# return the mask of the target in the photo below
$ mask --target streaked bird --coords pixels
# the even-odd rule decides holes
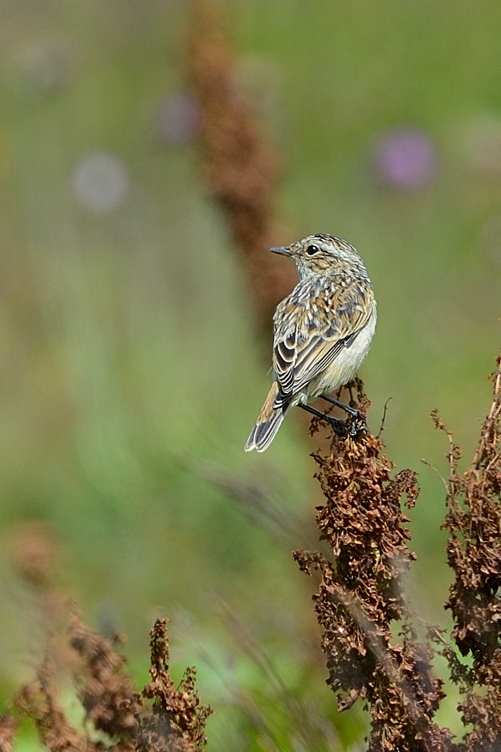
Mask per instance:
[[[321,397],[341,407],[349,414],[357,416],[357,411],[328,396],[353,379],[367,354],[375,331],[377,311],[372,285],[363,262],[354,247],[344,240],[327,234],[317,233],[288,246],[271,247],[269,251],[292,258],[296,265],[300,279],[293,292],[279,304],[274,315],[273,369],[275,379],[245,446],[246,451],[256,450],[261,453],[271,444],[289,408],[296,405],[320,417],[326,417],[336,429],[343,429],[344,421],[325,415],[308,404],[310,400]]]

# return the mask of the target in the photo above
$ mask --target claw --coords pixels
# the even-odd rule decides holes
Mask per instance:
[[[350,437],[354,438],[360,433],[367,433],[368,429],[366,419],[360,412],[356,411],[356,415],[352,415],[350,422],[350,427],[349,429]]]

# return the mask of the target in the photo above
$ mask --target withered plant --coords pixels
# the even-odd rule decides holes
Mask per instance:
[[[213,0],[191,0],[191,12],[192,22],[187,51],[187,72],[190,85],[199,107],[201,122],[201,145],[203,164],[203,178],[210,194],[220,208],[232,238],[234,247],[241,260],[256,313],[256,319],[262,331],[269,331],[273,312],[279,300],[289,293],[295,283],[296,277],[292,264],[284,264],[272,254],[264,253],[266,248],[279,243],[280,239],[273,210],[273,206],[279,159],[275,149],[269,144],[263,129],[245,96],[236,84],[235,63],[225,32],[224,17]]]
[[[141,692],[136,691],[124,658],[116,648],[122,640],[118,637],[111,641],[89,629],[75,611],[70,617],[65,644],[50,638],[44,659],[33,681],[23,686],[14,699],[11,708],[0,717],[0,751],[5,752],[12,750],[19,721],[30,718],[37,728],[41,742],[51,752],[66,750],[92,752],[108,749],[118,752],[198,752],[206,745],[205,723],[212,710],[201,704],[195,685],[195,668],[188,668],[178,687],[172,680],[169,668],[169,646],[166,620],[157,620],[150,634],[151,661],[149,682]],[[69,719],[66,707],[61,699],[61,690],[68,678],[65,674],[68,667],[75,694],[83,709],[84,725],[78,726]],[[60,652],[65,654],[66,666],[61,665]]]
[[[346,710],[360,697],[370,710],[371,722],[369,750],[445,750],[450,748],[450,734],[436,725],[433,718],[442,696],[442,681],[433,677],[430,665],[431,653],[429,646],[418,643],[402,584],[402,577],[415,557],[408,546],[409,532],[403,506],[413,507],[419,492],[413,471],[404,470],[392,475],[393,465],[384,453],[382,442],[367,432],[354,439],[334,437],[330,453],[313,455],[318,467],[317,475],[325,500],[317,509],[316,521],[322,538],[333,554],[328,558],[317,552],[298,550],[294,555],[303,571],[319,570],[321,577],[319,588],[314,597],[316,614],[323,631],[322,648],[326,656],[330,687],[337,695],[339,709]],[[366,408],[367,400],[358,381],[358,403],[361,410]],[[401,641],[397,642],[392,637],[394,624],[400,624]]]
[[[320,584],[314,596],[316,617],[323,630],[322,647],[327,659],[328,683],[337,695],[339,710],[347,710],[359,698],[370,713],[371,727],[368,743],[369,751],[414,752],[455,750],[465,752],[501,750],[501,651],[500,640],[501,606],[501,380],[501,357],[494,377],[494,400],[484,424],[472,465],[463,475],[457,470],[461,452],[435,412],[434,423],[448,434],[450,471],[447,487],[448,560],[455,577],[446,606],[451,610],[455,624],[452,639],[461,654],[472,658],[471,666],[464,663],[440,630],[430,627],[427,641],[418,640],[402,580],[415,556],[408,546],[409,535],[404,507],[413,507],[419,492],[414,472],[407,469],[393,474],[393,466],[384,453],[381,440],[367,433],[353,439],[334,437],[330,453],[313,454],[319,468],[317,475],[325,500],[317,509],[316,519],[321,539],[327,543],[332,555],[328,558],[318,552],[299,550],[293,554],[304,572],[320,571]],[[449,730],[438,726],[433,718],[444,696],[442,680],[434,676],[431,666],[435,644],[448,660],[452,679],[464,697],[459,706],[466,731],[463,741],[455,742]],[[358,381],[358,407],[364,411],[368,402]],[[401,637],[395,640],[395,626]]]
[[[449,533],[447,547],[448,561],[454,575],[446,607],[451,611],[454,621],[453,639],[462,656],[468,656],[470,660],[467,665],[459,661],[455,653],[445,646],[442,650],[448,659],[452,677],[463,695],[459,707],[465,727],[471,729],[466,733],[464,751],[494,752],[501,749],[501,468],[501,354],[497,360],[497,370],[493,375],[494,392],[492,405],[482,427],[479,441],[471,466],[462,474],[458,468],[462,452],[436,413],[433,416],[436,426],[447,434],[449,442],[449,471],[447,498],[448,512],[444,525]]]

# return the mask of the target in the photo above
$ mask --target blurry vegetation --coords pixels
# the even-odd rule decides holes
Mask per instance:
[[[37,669],[35,679],[23,686],[15,696],[11,713],[0,716],[0,748],[4,751],[12,749],[19,721],[24,718],[33,720],[43,746],[52,752],[63,749],[96,752],[112,745],[115,752],[198,752],[206,745],[205,722],[212,712],[209,706],[202,705],[196,687],[196,672],[194,668],[187,668],[178,686],[173,682],[170,672],[170,652],[166,619],[156,621],[150,633],[150,681],[137,693],[127,670],[125,660],[116,649],[121,639],[116,635],[109,639],[93,632],[83,623],[78,612],[68,614],[64,636],[49,641],[42,663]],[[73,695],[73,708],[65,701],[61,687],[66,685],[66,693]],[[81,706],[79,723],[75,723],[77,705]]]
[[[315,538],[309,523],[318,493],[310,478],[315,466],[293,417],[266,456],[244,456],[243,445],[268,382],[244,266],[237,255],[224,217],[208,197],[200,173],[199,112],[187,88],[187,49],[193,5],[152,0],[73,3],[5,1],[0,8],[1,69],[0,186],[2,249],[0,260],[0,383],[1,533],[0,692],[6,699],[37,667],[52,606],[17,552],[28,534],[51,573],[50,598],[74,595],[93,625],[104,632],[126,631],[131,667],[146,682],[147,633],[156,615],[172,616],[173,663],[197,663],[202,697],[219,711],[208,723],[213,747],[263,749],[263,738],[279,743],[299,715],[291,698],[301,698],[316,732],[332,747],[330,718],[342,745],[353,744],[363,736],[364,720],[333,714],[306,582],[299,578],[289,553]],[[368,266],[379,303],[379,329],[362,373],[373,405],[368,423],[377,432],[386,399],[391,396],[384,435],[389,455],[399,467],[418,467],[421,495],[409,523],[418,557],[413,578],[404,583],[423,616],[449,625],[441,609],[447,583],[442,482],[430,465],[447,474],[442,444],[428,416],[436,405],[468,457],[472,454],[489,396],[484,383],[498,346],[501,261],[501,91],[499,84],[499,3],[368,2],[355,5],[271,0],[229,0],[223,5],[227,35],[233,48],[234,80],[282,165],[273,219],[287,228],[283,243],[312,231],[333,232],[356,244]],[[438,722],[454,727],[454,699]]]

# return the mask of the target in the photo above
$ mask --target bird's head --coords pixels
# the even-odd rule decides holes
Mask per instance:
[[[301,278],[312,275],[320,275],[331,272],[345,271],[349,272],[353,270],[364,273],[365,269],[361,258],[353,246],[344,240],[328,234],[318,233],[304,238],[288,246],[271,247],[269,251],[282,255],[291,257],[295,263]]]

